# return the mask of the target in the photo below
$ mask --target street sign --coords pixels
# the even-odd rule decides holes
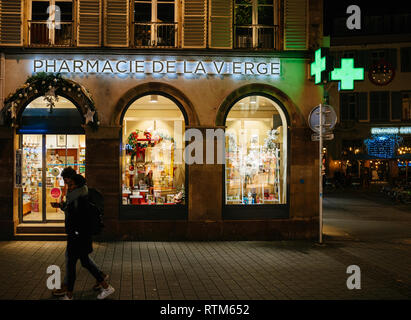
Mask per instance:
[[[61,189],[59,188],[52,188],[50,192],[51,197],[55,199],[58,199],[61,195]]]
[[[315,132],[311,137],[312,141],[319,141],[319,243],[322,244],[323,238],[323,171],[323,140],[331,140],[334,138],[334,134],[330,131],[335,127],[337,120],[337,116],[332,106],[326,105],[321,104],[314,108],[311,112],[308,120],[310,128]]]
[[[323,134],[322,137],[323,140],[332,140],[334,139],[334,135],[333,133],[329,133],[327,134]],[[320,139],[320,135],[316,133],[315,133],[311,135],[311,140],[314,141],[319,141]]]
[[[325,134],[329,133],[335,126],[337,121],[337,116],[335,111],[332,106],[326,105],[322,105],[322,133]],[[309,116],[309,125],[312,130],[317,133],[319,133],[320,129],[320,106],[316,106],[311,112]]]

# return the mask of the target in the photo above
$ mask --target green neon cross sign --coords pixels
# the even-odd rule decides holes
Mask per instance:
[[[320,47],[315,53],[315,60],[312,64],[311,62],[311,76],[314,76],[315,74],[315,84],[319,84],[321,81],[321,73],[326,70],[326,57],[321,57],[322,53]]]
[[[341,68],[334,69],[331,73],[331,80],[336,81],[341,81],[340,88],[342,90],[354,90],[354,80],[364,80],[364,68],[354,68],[354,59],[350,58],[341,58]]]

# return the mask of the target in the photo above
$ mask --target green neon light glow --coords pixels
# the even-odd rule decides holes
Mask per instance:
[[[354,59],[350,58],[341,58],[341,68],[334,69],[331,73],[331,80],[336,81],[341,81],[340,88],[342,90],[354,90],[354,80],[364,80],[364,68],[354,68]]]
[[[321,57],[322,53],[321,52],[321,48],[315,52],[315,63],[314,61],[311,65],[311,76],[314,76],[315,74],[315,84],[319,84],[321,81],[321,73],[326,70],[326,57]]]

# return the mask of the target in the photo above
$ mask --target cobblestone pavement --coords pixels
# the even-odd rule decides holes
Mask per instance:
[[[164,300],[242,299],[246,300],[303,299],[411,299],[411,242],[389,243],[369,243],[343,239],[341,240],[328,240],[325,246],[319,246],[312,242],[290,241],[266,242],[249,241],[245,242],[106,242],[96,243],[92,256],[98,265],[111,276],[110,282],[117,289],[111,299]],[[19,300],[34,299],[54,299],[46,286],[46,270],[49,265],[56,264],[64,268],[65,242],[25,241],[0,242],[0,299],[15,299]],[[75,299],[96,299],[96,294],[91,288],[95,280],[78,264],[78,275],[75,287]],[[348,290],[346,284],[349,275],[345,271],[349,265],[358,265],[361,269],[361,290]]]
[[[130,300],[216,300],[335,299],[411,299],[411,206],[394,204],[377,193],[346,192],[327,196],[324,201],[325,245],[319,246],[313,241],[282,241],[264,242],[260,241],[228,242],[101,242],[95,244],[92,256],[98,265],[111,276],[110,282],[117,289],[110,299]],[[60,266],[64,275],[65,241],[11,241],[0,243],[0,299],[24,300],[28,299],[43,300],[54,299],[46,285],[47,267],[54,264]],[[95,279],[78,263],[78,271],[74,294],[76,299],[95,300],[97,295],[92,289]],[[349,290],[346,284],[348,276],[347,267],[351,265],[358,265],[361,270],[361,290]]]

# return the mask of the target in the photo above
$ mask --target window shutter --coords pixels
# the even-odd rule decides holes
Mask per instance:
[[[402,96],[401,92],[391,92],[391,120],[401,120],[402,112]]]
[[[23,44],[22,41],[22,0],[0,0],[0,44],[6,46],[20,46]]]
[[[206,8],[207,0],[183,0],[183,48],[206,48]]]
[[[78,3],[78,46],[100,46],[101,44],[100,38],[101,32],[101,22],[100,18],[101,0],[79,0]]]
[[[396,70],[397,66],[397,49],[393,48],[394,49],[387,49],[386,56],[389,63],[393,66],[394,70]]]
[[[367,121],[368,119],[368,102],[367,104],[368,93],[364,92],[360,92],[362,93],[358,93],[357,97],[358,115],[358,120],[363,121]]]
[[[358,67],[363,67],[365,71],[367,71],[369,70],[368,61],[368,51],[366,50],[359,50],[357,51],[358,63]]]
[[[401,72],[410,72],[411,70],[411,48],[407,47],[403,47],[402,49],[401,47]]]
[[[106,0],[105,11],[105,45],[113,47],[126,47],[129,45],[128,41],[129,19],[128,8],[129,4],[129,0]]]
[[[308,45],[307,26],[307,6],[308,0],[284,0],[284,20],[285,24],[284,29],[284,50],[307,50]]]
[[[225,0],[210,0],[210,31],[209,35],[210,43],[210,48],[231,49],[233,41],[232,40],[232,2]]]
[[[340,95],[340,120],[343,121],[344,121],[348,120],[348,94],[342,93]]]

